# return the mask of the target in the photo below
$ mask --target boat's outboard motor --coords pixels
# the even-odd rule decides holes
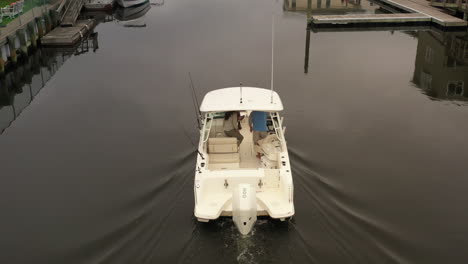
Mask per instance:
[[[250,232],[257,219],[257,212],[256,193],[255,188],[248,184],[240,184],[234,188],[232,199],[233,219],[234,222],[241,234],[246,235]]]

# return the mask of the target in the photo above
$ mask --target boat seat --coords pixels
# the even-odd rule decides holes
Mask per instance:
[[[210,162],[213,163],[239,163],[240,161],[240,157],[239,153],[224,153],[220,154],[210,154]]]
[[[208,149],[209,153],[237,153],[238,151],[237,138],[231,137],[218,137],[216,138],[210,138],[208,144]]]
[[[238,152],[237,138],[231,137],[220,137],[218,138],[209,138],[208,144],[209,158],[210,168],[215,169],[240,168],[240,155]]]

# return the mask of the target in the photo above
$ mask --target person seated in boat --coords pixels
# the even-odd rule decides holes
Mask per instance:
[[[242,120],[244,118],[240,116],[240,112],[236,111],[230,111],[225,113],[224,124],[223,123],[224,133],[229,137],[236,137],[238,146],[242,143],[244,137],[242,135],[239,131],[238,122]]]
[[[268,134],[267,119],[267,113],[262,111],[254,111],[250,114],[249,118],[249,122],[250,130],[253,134],[253,138],[254,146],[259,146],[258,141],[265,138]],[[258,147],[254,147],[257,151],[257,158],[260,158],[261,155]]]

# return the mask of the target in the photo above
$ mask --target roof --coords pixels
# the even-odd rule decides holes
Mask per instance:
[[[231,87],[229,88],[225,88],[212,91],[206,94],[202,102],[200,109],[203,112],[213,112],[236,111],[248,110],[274,112],[283,110],[283,106],[279,95],[275,92],[267,89],[252,87]],[[271,101],[272,92],[273,94],[273,104]],[[242,104],[241,101],[241,89],[242,91]]]

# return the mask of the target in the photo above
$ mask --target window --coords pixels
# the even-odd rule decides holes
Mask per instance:
[[[447,85],[447,96],[450,96],[463,95],[464,89],[464,82],[462,81],[449,81]]]
[[[429,46],[426,47],[425,57],[425,61],[428,63],[432,64],[434,59],[434,50]]]
[[[420,86],[420,88],[427,90],[431,90],[432,86],[432,75],[423,71],[421,71]]]

